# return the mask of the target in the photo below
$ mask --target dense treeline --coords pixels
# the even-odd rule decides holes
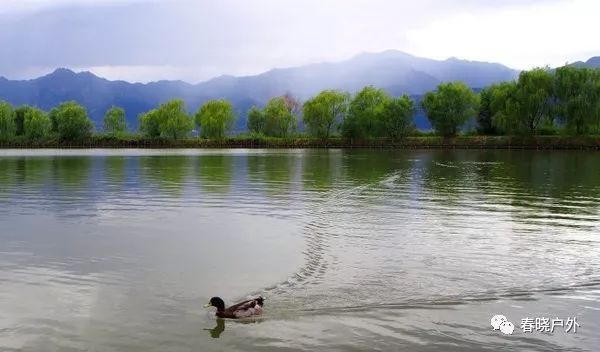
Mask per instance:
[[[364,88],[353,96],[346,92],[326,89],[302,104],[289,94],[272,98],[263,108],[253,107],[247,113],[247,125],[250,135],[278,138],[291,138],[299,136],[298,125],[302,121],[306,136],[323,140],[333,137],[354,140],[365,140],[381,138],[396,140],[418,133],[413,122],[418,106],[422,108],[437,134],[444,137],[452,137],[462,132],[489,135],[528,136],[554,134],[577,135],[596,135],[600,133],[600,70],[566,66],[553,70],[542,68],[522,72],[516,81],[499,83],[486,88],[477,93],[461,82],[444,83],[425,95],[419,105],[408,96],[392,97],[383,90],[370,86]],[[0,102],[0,142],[53,140],[75,142],[91,137],[93,133],[93,125],[85,108],[73,101],[63,103],[47,112],[31,106],[14,107],[5,102]],[[202,138],[218,140],[230,135],[236,119],[236,114],[231,103],[225,100],[211,100],[202,105],[194,115],[189,114],[182,100],[171,100],[139,116],[139,129],[137,133],[140,138],[178,140],[189,138],[195,127]],[[112,107],[105,114],[101,135],[116,139],[131,139],[123,108]],[[465,131],[464,126],[470,121],[476,121],[477,131]]]
[[[489,87],[480,92],[481,99],[478,120],[480,132],[488,134],[521,135],[529,135],[557,133],[559,128],[566,134],[577,135],[596,134],[600,133],[600,70],[565,66],[552,71],[540,68],[522,72],[517,81],[500,83]]]

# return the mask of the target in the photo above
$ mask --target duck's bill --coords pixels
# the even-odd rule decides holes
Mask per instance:
[[[212,305],[209,303],[206,304],[202,307],[207,308],[208,308]]]

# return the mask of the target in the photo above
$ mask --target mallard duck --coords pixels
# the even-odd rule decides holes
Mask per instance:
[[[207,308],[212,306],[217,308],[216,316],[220,318],[228,318],[233,319],[244,318],[258,315],[262,314],[262,308],[264,301],[263,297],[260,296],[258,297],[241,302],[227,308],[226,308],[223,300],[219,297],[212,297],[208,303],[203,307]]]

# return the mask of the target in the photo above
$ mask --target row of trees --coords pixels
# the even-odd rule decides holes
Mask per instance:
[[[476,118],[478,132],[482,134],[533,135],[540,133],[542,129],[555,131],[557,127],[564,127],[568,134],[580,135],[600,133],[600,70],[567,66],[554,70],[540,68],[522,72],[517,80],[493,85],[484,89],[478,94],[461,82],[442,83],[433,91],[426,94],[420,104],[435,131],[442,136],[453,136],[459,133],[469,120]],[[335,133],[347,138],[370,138],[385,137],[397,139],[414,132],[413,120],[417,109],[415,102],[405,95],[397,98],[389,96],[385,91],[368,86],[352,97],[348,93],[332,90],[325,90],[305,102],[302,107],[302,118],[307,134],[319,138],[328,138]],[[254,106],[248,114],[248,127],[251,131],[277,137],[287,136],[295,129],[296,121],[292,107],[299,105],[289,104],[289,97],[278,97],[271,100],[262,111]]]
[[[5,102],[0,102],[0,139],[5,140],[9,140],[16,136],[24,136],[31,140],[37,140],[47,138],[51,133],[65,140],[77,140],[90,136],[93,129],[93,123],[88,117],[85,108],[74,102],[69,102],[63,103],[53,109],[48,113],[34,107],[28,106],[23,106],[15,109],[9,104]]]
[[[93,135],[93,123],[89,117],[85,108],[73,101],[63,103],[52,109],[47,113],[37,108],[29,106],[23,106],[16,109],[6,102],[0,102],[0,140],[10,140],[16,137],[24,137],[30,140],[42,140],[55,137],[65,141],[76,141],[83,140]],[[171,100],[139,116],[139,130],[142,135],[148,138],[164,138],[179,139],[189,136],[195,124],[201,127],[203,136],[213,138],[223,138],[235,120],[235,114],[232,106],[229,102],[222,100],[209,101],[200,108],[193,121],[186,111],[184,102],[180,100]],[[109,136],[120,137],[128,134],[128,128],[124,109],[117,107],[112,107],[106,112],[103,122],[103,132]]]
[[[277,97],[270,100],[262,110],[256,107],[252,107],[248,114],[248,129],[252,132],[275,137],[287,137],[296,131],[298,113],[302,112],[301,116],[307,134],[313,137],[326,139],[333,135],[340,134],[348,138],[366,138],[383,137],[400,138],[414,130],[413,118],[415,111],[415,104],[407,95],[397,98],[390,97],[384,90],[369,86],[358,92],[353,99],[348,93],[334,90],[326,90],[321,92],[316,96],[306,101],[300,108],[300,104],[289,96]]]
[[[480,107],[478,116],[479,132],[486,134],[538,134],[541,128],[553,128],[557,126],[563,126],[568,133],[577,135],[596,134],[600,132],[600,70],[567,66],[553,70],[539,68],[529,71],[523,71],[517,81],[500,83],[489,87],[480,92]]]
[[[522,72],[516,81],[501,83],[485,88],[478,94],[461,82],[443,83],[423,97],[420,105],[437,133],[444,136],[455,136],[468,121],[476,117],[479,134],[536,134],[543,128],[565,127],[568,132],[579,135],[600,132],[600,70],[570,67],[566,66],[553,71],[541,68]],[[296,133],[299,119],[303,122],[306,133],[312,137],[324,139],[337,135],[352,139],[387,138],[398,139],[416,131],[413,121],[417,110],[417,104],[408,96],[392,97],[383,90],[368,85],[353,96],[348,93],[335,90],[325,90],[301,104],[290,95],[272,98],[263,108],[253,107],[248,111],[247,126],[251,132],[271,137],[290,137]],[[139,131],[145,138],[160,138],[179,139],[188,137],[196,125],[204,138],[223,139],[231,130],[237,118],[232,104],[225,100],[211,100],[202,105],[193,116],[189,115],[182,100],[171,100],[139,116]],[[54,136],[67,141],[80,140],[92,136],[93,126],[85,108],[75,102],[62,103],[47,113],[34,107],[25,106],[14,109],[9,103],[0,102],[0,139],[7,140],[19,135],[34,141]],[[113,107],[106,112],[103,123],[104,133],[117,137],[128,132],[124,109]]]

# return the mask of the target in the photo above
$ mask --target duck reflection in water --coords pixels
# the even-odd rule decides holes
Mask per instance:
[[[217,324],[214,328],[210,329],[205,329],[203,330],[208,331],[212,338],[219,338],[221,334],[225,329],[225,323],[224,319],[216,319],[216,324]]]
[[[215,327],[210,329],[206,327],[204,330],[209,332],[210,336],[213,338],[220,338],[221,334],[225,331],[225,322],[226,320],[232,323],[243,324],[249,324],[262,323],[265,319],[257,318],[233,319],[227,319],[217,318]]]

